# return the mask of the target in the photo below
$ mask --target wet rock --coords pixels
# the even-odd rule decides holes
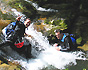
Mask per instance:
[[[22,67],[18,62],[14,61],[13,62],[9,61],[1,56],[0,57],[0,70],[24,70],[26,69]]]

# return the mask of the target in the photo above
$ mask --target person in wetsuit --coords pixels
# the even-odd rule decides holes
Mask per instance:
[[[56,36],[58,40],[58,42],[54,44],[55,49],[59,51],[69,51],[76,50],[77,47],[75,38],[71,37],[69,33],[63,33],[62,30],[58,29],[54,31]]]
[[[5,27],[6,28],[6,32],[5,32],[5,41],[4,42],[0,43],[0,47],[2,47],[3,48],[4,45],[11,45],[11,46],[14,46],[15,41],[16,42],[19,39],[21,41],[23,36],[24,37],[24,35],[28,35],[25,33],[25,30],[28,26],[30,26],[31,23],[31,20],[28,18],[24,21],[24,23],[22,23],[20,20],[22,16],[20,16],[16,18],[17,19],[16,22],[14,22],[15,23],[15,25],[10,24],[7,27]],[[21,48],[17,48],[17,49],[15,47],[11,47],[17,50],[17,51],[21,53],[21,52],[24,52],[24,50],[26,49],[26,52],[25,53],[28,57],[29,53],[27,53],[29,48],[29,49],[30,52],[30,49],[31,49],[31,44],[29,44],[29,46],[26,46]],[[31,53],[30,53],[31,54]]]
[[[7,31],[5,37],[5,43],[4,41],[1,45],[0,43],[0,48],[3,44],[8,43],[12,43],[10,42],[15,43],[18,38],[20,39],[25,36],[23,35],[27,33],[25,33],[25,28],[26,28],[30,25],[31,21],[30,19],[26,19],[23,24],[21,21],[20,23],[20,20],[22,16],[21,17],[17,17],[17,21],[15,22],[16,24],[13,28],[13,25],[9,25],[6,27]]]

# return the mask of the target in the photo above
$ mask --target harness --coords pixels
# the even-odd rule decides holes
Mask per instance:
[[[6,28],[6,35],[9,35],[12,31],[13,33],[16,26],[16,22],[13,22],[9,24]]]
[[[76,42],[76,39],[74,38],[74,34],[62,33],[64,34],[62,39],[61,40],[63,43],[64,41],[64,39],[69,35],[71,39],[73,44],[77,43]]]
[[[7,38],[12,32],[14,32],[16,26],[16,22],[14,22],[10,23],[5,29],[5,33]],[[23,47],[24,43],[24,42],[19,41],[19,38],[17,39],[18,43],[13,44],[18,48],[19,48]]]

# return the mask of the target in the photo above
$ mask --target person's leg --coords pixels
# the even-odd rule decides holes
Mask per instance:
[[[27,52],[26,57],[27,58],[31,58],[32,57],[31,54],[31,45],[30,43],[27,47],[26,54]]]

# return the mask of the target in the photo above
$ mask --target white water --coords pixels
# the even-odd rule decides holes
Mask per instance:
[[[16,61],[20,62],[21,65],[27,70],[40,70],[44,68],[49,67],[51,65],[55,67],[56,68],[61,69],[65,69],[65,66],[68,65],[72,65],[72,64],[76,65],[77,64],[76,59],[80,59],[85,60],[85,56],[83,59],[84,53],[80,51],[76,52],[78,51],[74,52],[62,52],[58,51],[53,47],[50,45],[46,37],[42,35],[42,33],[41,32],[37,32],[35,29],[34,31],[33,24],[31,24],[26,31],[26,33],[32,36],[34,38],[26,37],[26,38],[30,40],[31,43],[33,48],[32,51],[32,55],[36,57],[37,58],[32,58],[27,61],[19,60]],[[12,11],[16,14],[17,14],[17,11],[15,12],[16,11]],[[38,47],[37,49],[39,50],[37,52],[35,48]],[[43,49],[46,51],[39,51]],[[19,11],[18,13],[20,14]]]
[[[49,67],[51,65],[55,67],[56,68],[60,69],[64,69],[66,65],[72,65],[72,64],[76,65],[77,64],[76,59],[81,59],[85,60],[85,56],[84,58],[81,57],[85,54],[84,53],[80,51],[76,52],[78,51],[74,52],[62,52],[55,50],[55,48],[51,46],[47,40],[48,39],[44,36],[43,36],[41,32],[37,32],[37,31],[33,29],[33,23],[28,29],[26,32],[34,38],[32,39],[28,37],[26,38],[29,39],[32,44],[32,45],[34,49],[32,51],[32,55],[35,56],[36,56],[36,58],[32,58],[28,60],[30,61],[16,60],[19,62],[20,62],[21,65],[27,70],[40,70],[44,68]],[[24,15],[22,13],[18,12],[16,11],[18,10],[13,9],[12,10],[16,15],[17,17],[19,13],[19,15]],[[35,47],[38,47],[39,50],[37,51],[36,52]],[[43,49],[46,51],[37,52],[40,50],[41,50]],[[38,6],[37,10],[39,8]]]
[[[26,1],[33,5],[36,9],[37,10],[42,11],[53,12],[58,12],[58,10],[50,9],[52,8],[47,9],[45,8],[39,7],[37,3],[33,3],[32,1],[26,0],[24,1]]]
[[[38,70],[48,67],[50,65],[51,65],[59,69],[64,69],[66,65],[68,65],[72,62],[74,64],[76,64],[76,59],[75,61],[76,57],[77,56],[70,54],[72,53],[68,53],[57,51],[53,48],[50,48],[45,51],[41,52],[41,54],[35,59],[30,59],[28,63],[24,61],[21,61],[22,67],[23,65],[26,69],[27,70]]]
[[[37,55],[35,59],[33,58],[29,59],[29,61],[23,61],[21,60],[19,61],[21,65],[25,68],[27,69],[25,70],[40,70],[44,68],[49,67],[51,65],[55,67],[56,68],[61,69],[65,69],[65,66],[68,65],[72,65],[72,64],[76,65],[77,64],[76,59],[80,59],[85,60],[85,56],[84,58],[81,56],[84,56],[84,53],[80,51],[76,52],[78,51],[74,52],[64,52],[58,51],[53,47],[49,44],[47,38],[45,40],[45,37],[41,34],[43,33],[37,32],[37,31],[33,29],[33,24],[28,28],[29,29],[25,31],[34,38],[38,45],[39,49],[43,49],[41,48],[45,49],[45,51],[41,51],[40,53],[37,52],[38,55]],[[38,46],[34,43],[32,43],[33,44],[36,46],[34,47]],[[33,40],[32,39],[31,38],[32,42],[34,41]],[[36,53],[32,53],[33,55]]]
[[[43,49],[49,48],[50,47],[49,40],[48,42],[47,37],[43,36],[41,32],[37,32],[35,29],[34,31],[33,24],[31,24],[28,29],[27,31],[26,29],[26,32],[27,34],[32,36],[36,41],[36,43],[37,41],[40,47],[41,45]]]

